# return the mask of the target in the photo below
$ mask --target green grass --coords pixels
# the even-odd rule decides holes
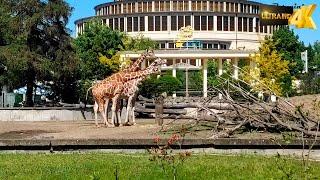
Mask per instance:
[[[149,155],[141,154],[126,155],[124,154],[76,154],[0,154],[0,179],[78,179],[115,179],[114,172],[118,166],[119,179],[173,179],[171,171],[167,172],[168,176],[164,175],[163,171],[159,165],[154,162],[149,161]],[[193,155],[186,160],[184,164],[178,167],[178,174],[177,179],[236,179],[287,179],[287,174],[293,179],[304,179],[306,174],[312,179],[317,179],[320,175],[320,163],[312,162],[307,174],[303,172],[302,162],[298,160],[272,157],[255,156],[251,155],[231,156],[197,155]]]

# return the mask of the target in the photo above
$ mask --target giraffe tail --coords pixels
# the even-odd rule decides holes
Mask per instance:
[[[84,112],[86,109],[86,108],[88,97],[89,91],[94,87],[90,87],[90,89],[89,87],[86,93],[86,97],[83,110],[81,110],[83,118],[86,120],[86,116],[85,116]]]

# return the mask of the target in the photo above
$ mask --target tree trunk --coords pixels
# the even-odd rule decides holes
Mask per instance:
[[[160,126],[164,125],[163,124],[163,113],[164,97],[162,96],[158,96],[160,97],[155,98],[155,115],[156,123]]]
[[[35,79],[35,70],[34,72],[33,68],[31,64],[29,64],[29,70],[27,74],[27,85],[26,98],[25,107],[32,107],[34,106],[33,97],[33,91]]]

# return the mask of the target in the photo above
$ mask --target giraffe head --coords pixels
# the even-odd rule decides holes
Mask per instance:
[[[165,64],[167,61],[166,59],[157,58],[152,64],[150,64],[148,68],[152,70],[154,72],[160,71],[161,65]]]

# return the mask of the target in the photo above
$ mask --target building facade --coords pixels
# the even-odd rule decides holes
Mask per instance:
[[[138,0],[136,1],[130,0],[111,2],[99,5],[95,7],[96,16],[80,19],[75,22],[76,26],[76,35],[83,33],[87,21],[95,17],[100,17],[105,25],[117,30],[127,33],[132,36],[141,34],[158,42],[161,49],[172,49],[176,48],[175,43],[180,27],[192,26],[193,30],[193,39],[201,42],[201,49],[211,49],[215,50],[226,49],[258,49],[260,40],[264,39],[264,36],[272,34],[275,30],[279,28],[279,25],[265,26],[261,26],[259,18],[261,3],[242,0],[238,1],[234,0],[173,0]]]
[[[281,26],[279,25],[261,25],[259,18],[263,4],[257,2],[242,0],[140,0],[119,0],[112,2],[102,4],[95,7],[96,16],[80,19],[75,22],[76,26],[76,35],[84,33],[85,24],[92,18],[99,17],[103,23],[113,29],[124,32],[131,36],[135,36],[141,34],[159,43],[160,50],[155,51],[156,56],[167,59],[167,64],[162,67],[162,71],[171,70],[175,78],[177,70],[185,70],[187,79],[187,72],[190,70],[201,70],[203,75],[203,96],[207,97],[208,93],[207,74],[208,74],[207,63],[210,59],[216,61],[218,65],[217,74],[222,76],[223,72],[223,63],[228,62],[233,64],[233,77],[237,79],[239,75],[238,62],[245,59],[252,68],[256,65],[251,59],[251,55],[257,51],[261,42],[265,37],[270,35]],[[190,26],[193,30],[192,37],[181,46],[177,46],[179,39],[178,37],[180,28]],[[124,52],[120,58],[133,60],[139,57],[139,53],[135,52]],[[149,62],[143,62],[142,68],[146,67]],[[186,95],[188,95],[188,87],[186,87]]]

